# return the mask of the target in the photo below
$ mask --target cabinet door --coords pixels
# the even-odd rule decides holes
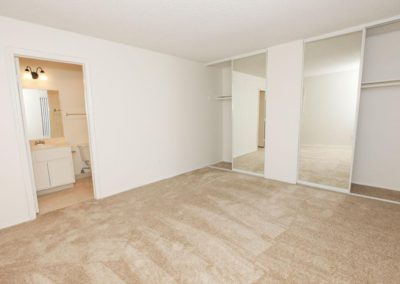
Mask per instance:
[[[53,187],[70,184],[75,182],[75,179],[73,167],[72,158],[63,158],[61,159],[57,159],[49,161],[48,162],[48,169],[50,180],[51,187]]]
[[[37,191],[50,188],[50,184],[49,175],[48,171],[47,162],[40,162],[38,163],[34,163],[33,167],[35,180],[36,188]]]

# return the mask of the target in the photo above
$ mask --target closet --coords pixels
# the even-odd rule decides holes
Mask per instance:
[[[336,33],[331,36],[293,42],[268,48],[268,52],[230,60],[209,66],[216,69],[221,83],[220,95],[213,99],[220,109],[221,117],[221,148],[222,166],[240,172],[255,174],[271,179],[392,201],[400,202],[400,21],[354,29],[347,33]],[[263,164],[265,171],[243,169],[240,159],[251,153],[265,151]],[[263,126],[260,105],[260,101],[265,108],[265,121]],[[251,158],[242,164],[246,166],[258,160]],[[266,103],[260,98],[265,93]]]
[[[357,135],[353,168],[351,193],[365,195],[400,202],[400,22],[395,22],[367,29],[366,33],[361,92],[360,96]]]
[[[212,167],[227,170],[232,170],[232,60],[222,62],[208,66],[215,69],[218,78],[219,86],[219,95],[212,99],[216,103],[220,117],[218,123],[220,123],[220,133],[221,141],[220,147],[221,155],[222,159],[211,166]]]
[[[221,160],[215,163],[210,167],[233,170],[239,172],[264,177],[265,138],[266,74],[267,52],[260,52],[260,53],[210,65],[209,67],[214,68],[220,83],[220,89],[219,94],[215,99],[220,114]]]

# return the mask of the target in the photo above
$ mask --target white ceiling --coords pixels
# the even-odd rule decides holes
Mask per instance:
[[[400,14],[400,0],[248,0],[79,0],[0,0],[0,15],[11,17],[75,32],[158,51],[202,62],[207,62],[263,48],[292,40],[310,37],[348,27]]]

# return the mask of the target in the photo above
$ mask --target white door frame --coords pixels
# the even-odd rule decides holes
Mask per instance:
[[[35,187],[30,145],[25,133],[25,124],[23,115],[21,99],[22,89],[22,85],[20,80],[19,57],[30,58],[40,60],[54,61],[63,63],[80,65],[82,66],[84,86],[85,106],[87,117],[88,131],[90,150],[94,198],[99,199],[101,195],[97,185],[100,184],[99,177],[96,173],[98,168],[96,147],[95,142],[95,130],[93,110],[93,104],[90,81],[89,70],[89,64],[87,60],[80,58],[46,52],[36,51],[28,49],[14,48],[9,48],[7,54],[7,60],[6,64],[8,71],[10,84],[11,88],[10,93],[14,107],[15,125],[17,135],[18,147],[20,155],[19,157],[23,170],[23,175],[26,197],[28,205],[28,214],[31,219],[35,219],[38,211],[36,185]]]

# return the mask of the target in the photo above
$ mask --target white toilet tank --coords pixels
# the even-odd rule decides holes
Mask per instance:
[[[90,164],[90,149],[88,144],[82,144],[78,145],[80,152],[80,154],[82,161],[86,162],[86,163]]]

